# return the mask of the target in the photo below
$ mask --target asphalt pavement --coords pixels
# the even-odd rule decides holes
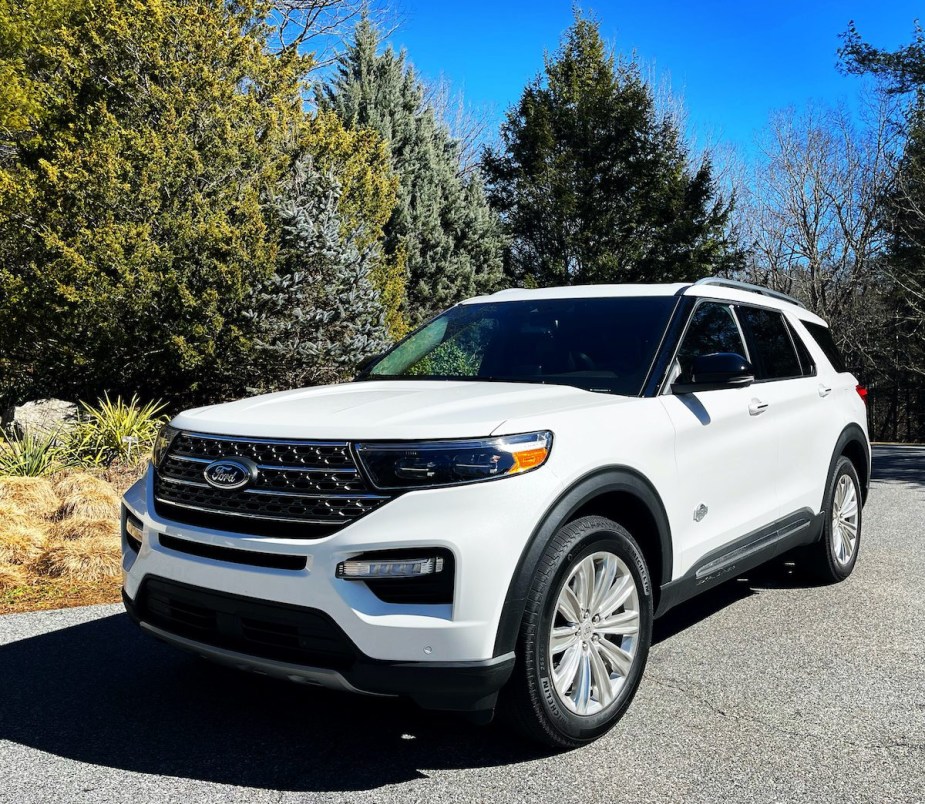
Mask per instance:
[[[783,563],[731,582],[660,619],[647,671],[633,706],[615,730],[592,746],[560,755],[538,750],[496,727],[476,727],[449,716],[422,712],[400,701],[363,698],[299,687],[214,667],[142,636],[114,605],[0,617],[0,802],[281,802],[338,801],[773,802],[923,802],[925,786],[925,447],[878,447],[858,566],[847,583],[825,587],[806,587]]]

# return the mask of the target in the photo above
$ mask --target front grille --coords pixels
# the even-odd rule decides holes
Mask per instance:
[[[357,656],[356,649],[341,629],[326,615],[316,610],[233,595],[195,587],[150,575],[143,583],[136,598],[136,614],[141,620],[165,631],[202,643],[253,656],[315,667],[342,669],[350,666]]]
[[[182,432],[176,438],[154,475],[155,503],[159,513],[175,521],[261,535],[284,535],[307,538],[324,536],[374,510],[390,498],[372,491],[356,467],[348,444],[344,442],[283,441],[265,439],[228,437]],[[203,469],[215,460],[235,457],[249,459],[257,465],[257,478],[244,489],[228,490],[213,487],[204,481]]]

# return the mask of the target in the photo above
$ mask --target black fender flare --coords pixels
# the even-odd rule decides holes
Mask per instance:
[[[862,503],[866,502],[870,485],[871,469],[871,451],[869,441],[862,428],[857,423],[850,423],[843,429],[836,443],[829,465],[827,478],[831,476],[838,458],[842,456],[848,444],[856,443],[862,450],[867,462],[863,476]],[[825,491],[819,507],[820,512],[824,509]]]
[[[577,511],[597,497],[607,493],[620,492],[631,494],[647,507],[656,525],[662,558],[662,577],[651,581],[656,588],[670,582],[673,564],[673,552],[670,528],[664,506],[652,483],[643,475],[632,468],[621,466],[611,466],[598,469],[582,477],[565,490],[546,511],[534,529],[522,552],[508,589],[496,634],[493,656],[500,656],[512,652],[515,647],[526,603],[526,598],[539,561],[548,544],[562,525],[568,522]]]

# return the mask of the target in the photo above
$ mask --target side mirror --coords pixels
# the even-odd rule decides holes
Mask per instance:
[[[683,394],[703,391],[745,387],[754,382],[754,370],[751,364],[741,355],[733,353],[714,353],[698,356],[693,359],[689,378],[682,379],[672,384],[671,389],[674,394]]]

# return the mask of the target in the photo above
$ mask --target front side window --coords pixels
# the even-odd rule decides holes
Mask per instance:
[[[571,385],[585,390],[639,396],[677,300],[673,297],[645,297],[577,298],[461,304],[442,314],[390,350],[356,379],[361,380],[385,379],[499,381]]]
[[[695,357],[717,353],[734,353],[746,357],[746,351],[730,305],[712,302],[703,302],[696,307],[677,354],[679,377],[683,379],[690,379],[692,361]]]
[[[742,306],[737,311],[748,339],[757,381],[784,379],[802,376],[800,363],[782,313],[767,309]]]

